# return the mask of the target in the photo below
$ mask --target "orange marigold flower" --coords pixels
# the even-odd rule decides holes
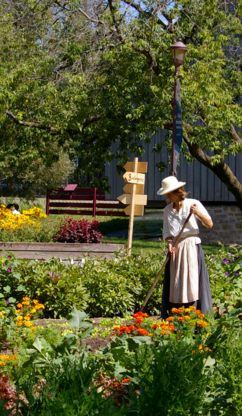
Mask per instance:
[[[165,321],[170,322],[175,320],[176,319],[172,316],[171,316],[167,318],[166,317]]]
[[[136,318],[136,322],[137,324],[141,324],[143,320],[142,318]]]
[[[199,350],[202,350],[203,348],[202,344],[201,346],[200,344],[198,347]]]
[[[32,330],[36,330],[36,327],[32,326],[31,330],[32,328]]]
[[[118,382],[113,382],[114,385],[117,386],[121,383]]]
[[[195,313],[198,315],[202,314],[201,313],[201,311],[199,310],[195,310]]]
[[[130,333],[134,330],[133,329],[132,327],[126,327],[124,331],[124,332],[129,333]]]
[[[123,383],[127,383],[131,380],[128,378],[126,378],[120,381]]]
[[[202,328],[208,325],[209,325],[208,322],[201,320],[198,321],[200,327]]]
[[[150,337],[154,336],[150,333],[146,334]]]
[[[134,314],[133,315],[134,318],[139,317],[148,317],[150,316],[146,313],[140,312],[138,312]]]
[[[25,302],[27,299],[27,301],[31,299],[28,297],[24,297],[22,298]]]
[[[169,324],[168,327],[171,331],[175,331],[175,326],[171,324]]]
[[[138,328],[137,331],[138,331],[140,335],[147,335],[148,332],[144,329],[140,328]]]
[[[179,313],[179,310],[176,308],[172,308],[171,311],[173,313]]]
[[[154,325],[153,323],[153,327],[154,329],[159,328],[160,325],[155,323]]]
[[[18,303],[17,306],[19,309],[22,308],[22,303]]]
[[[189,306],[188,310],[189,309],[191,311],[196,311],[196,307],[194,306]]]
[[[208,347],[205,347],[205,350],[208,350],[212,352],[212,349]]]
[[[188,315],[184,315],[185,320],[189,320],[188,321],[191,319]]]
[[[38,304],[38,300],[34,300],[36,299],[32,300],[32,301],[34,304]]]
[[[178,317],[177,319],[181,322],[185,321],[185,318],[183,317]]]

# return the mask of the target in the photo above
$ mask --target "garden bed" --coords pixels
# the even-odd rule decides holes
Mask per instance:
[[[28,242],[24,243],[12,242],[2,242],[0,244],[1,256],[4,256],[6,253],[8,251],[14,254],[16,258],[37,260],[38,259],[48,259],[55,257],[62,259],[64,261],[68,261],[70,258],[76,261],[80,260],[84,255],[88,255],[92,257],[97,256],[108,259],[112,258],[114,252],[125,251],[125,244],[117,244],[103,243],[99,244],[93,243],[89,244],[81,243],[32,243]]]

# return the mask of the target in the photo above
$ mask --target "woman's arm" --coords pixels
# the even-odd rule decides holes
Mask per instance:
[[[192,213],[198,217],[201,221],[205,227],[210,228],[214,227],[213,226],[213,222],[210,218],[205,215],[202,214],[199,210],[197,206],[195,204],[191,206],[190,211]]]

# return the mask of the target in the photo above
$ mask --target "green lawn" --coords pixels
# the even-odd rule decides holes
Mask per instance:
[[[164,244],[162,237],[162,220],[153,220],[152,218],[144,221],[140,220],[134,220],[134,229],[132,247],[132,254],[141,254],[150,251],[157,253],[161,252],[161,248]],[[123,244],[127,244],[127,238],[120,238],[107,236],[105,235],[116,231],[128,229],[128,225],[129,219],[124,217],[125,218],[113,218],[108,220],[109,217],[100,217],[99,224],[99,228],[104,236],[103,242],[107,242]],[[219,250],[221,246],[215,245],[202,245],[205,254],[216,254]]]

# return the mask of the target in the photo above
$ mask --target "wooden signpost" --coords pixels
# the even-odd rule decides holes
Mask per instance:
[[[128,255],[131,255],[132,242],[133,234],[134,216],[140,216],[144,215],[144,207],[147,203],[147,195],[144,195],[145,173],[147,172],[148,162],[138,162],[138,158],[134,158],[134,162],[127,162],[124,167],[126,169],[126,173],[122,176],[127,183],[122,190],[126,193],[116,198],[124,204],[130,204],[124,210],[125,214],[130,216],[129,222],[127,251]]]

